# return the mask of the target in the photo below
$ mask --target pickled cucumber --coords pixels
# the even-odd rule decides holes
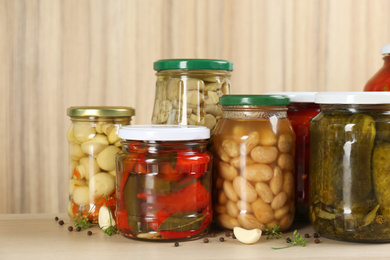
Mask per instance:
[[[371,155],[373,150],[376,134],[375,121],[371,116],[362,114],[351,115],[345,127],[345,143],[343,148],[345,158],[343,162],[343,168],[344,172],[343,177],[344,181],[343,194],[344,199],[351,198],[351,204],[367,199],[372,189],[371,164]]]
[[[380,209],[383,215],[390,215],[390,142],[377,142],[374,148],[372,162],[372,168],[373,182],[376,196],[378,201],[380,205]]]

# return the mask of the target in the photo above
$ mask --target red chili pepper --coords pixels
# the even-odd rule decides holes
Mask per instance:
[[[156,220],[152,222],[149,222],[148,226],[154,230],[157,230],[160,225],[169,217],[170,217],[170,215],[167,211],[159,209],[155,213]]]
[[[161,209],[165,209],[168,213],[173,214],[180,212],[200,211],[209,205],[211,199],[209,193],[205,187],[198,181],[197,181],[175,192],[168,195],[162,195],[158,197],[156,201],[157,207]]]
[[[164,163],[159,166],[159,173],[163,178],[164,180],[171,181],[178,181],[183,177],[183,173],[181,172],[179,172],[175,169],[174,169],[170,163]]]
[[[210,156],[206,153],[186,151],[187,152],[178,152],[177,158],[177,162],[175,170],[180,173],[184,173],[187,175],[185,179],[178,181],[181,182],[186,182],[200,177],[207,172]]]

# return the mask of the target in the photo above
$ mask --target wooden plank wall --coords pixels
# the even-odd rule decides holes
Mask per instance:
[[[136,108],[135,124],[150,123],[154,93],[155,76],[152,65],[155,60],[163,58],[215,58],[232,60],[235,65],[232,80],[232,93],[259,93],[267,91],[361,91],[366,81],[382,65],[380,46],[390,42],[390,0],[163,0],[0,0],[0,213],[66,212],[67,198],[67,151],[66,132],[69,125],[66,108],[75,105],[124,105]]]

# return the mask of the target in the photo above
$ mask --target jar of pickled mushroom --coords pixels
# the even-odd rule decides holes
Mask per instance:
[[[309,198],[310,218],[314,229],[325,237],[340,240],[362,242],[390,242],[390,98],[390,92],[330,92],[316,94],[316,103],[320,104],[321,112],[310,122],[310,194]]]
[[[214,173],[214,208],[217,224],[223,228],[230,229],[237,227],[248,229],[258,228],[262,230],[279,225],[282,231],[287,230],[291,225],[294,219],[295,210],[294,195],[294,168],[295,136],[287,115],[287,106],[290,102],[288,97],[281,95],[226,95],[220,98],[223,113],[214,135],[214,152],[215,156]]]
[[[152,124],[195,125],[200,125],[208,127],[212,133],[218,121],[221,117],[222,112],[218,103],[221,96],[225,94],[230,94],[230,76],[233,69],[233,63],[224,60],[206,59],[168,59],[164,60],[159,60],[154,63],[154,68],[157,72],[156,90],[152,120]]]
[[[117,155],[117,197],[116,220],[118,230],[123,236],[139,240],[154,241],[173,241],[194,239],[207,234],[212,218],[211,191],[211,170],[212,156],[206,149],[207,141],[210,136],[210,130],[203,126],[155,125],[138,125],[136,126],[126,126],[119,129],[119,137],[123,139],[123,152]]]
[[[390,44],[388,44],[381,47],[381,53],[383,57],[383,64],[381,68],[372,76],[366,84],[364,88],[364,91],[390,91]]]
[[[71,123],[67,135],[69,146],[69,200],[67,212],[71,219],[80,218],[86,218],[93,223],[98,223],[98,215],[100,207],[104,205],[111,209],[112,213],[115,213],[116,197],[115,190],[116,180],[115,157],[117,153],[121,151],[122,146],[118,134],[118,128],[124,125],[129,125],[134,114],[135,110],[129,107],[97,107],[84,106],[80,107],[68,107],[67,114],[71,119]]]

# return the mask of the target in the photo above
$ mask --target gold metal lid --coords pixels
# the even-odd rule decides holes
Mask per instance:
[[[71,117],[129,117],[135,115],[135,109],[130,107],[116,106],[79,106],[75,107],[69,107],[67,110],[67,115]]]

